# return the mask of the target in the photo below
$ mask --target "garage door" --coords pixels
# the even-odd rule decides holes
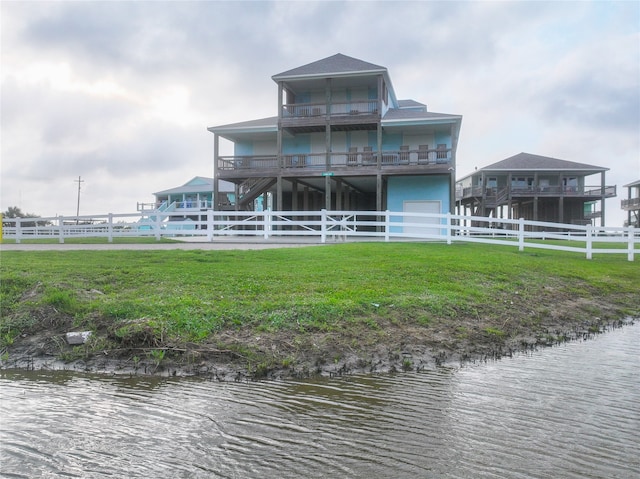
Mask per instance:
[[[441,234],[441,228],[437,226],[433,227],[429,227],[429,225],[441,225],[441,220],[437,218],[409,216],[405,216],[404,223],[411,223],[414,225],[408,225],[403,227],[403,232],[406,234],[419,235],[437,235]],[[416,213],[441,214],[441,201],[435,200],[408,200],[403,202],[403,211],[406,213]]]

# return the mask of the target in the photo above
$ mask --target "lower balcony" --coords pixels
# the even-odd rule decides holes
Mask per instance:
[[[625,199],[621,201],[621,208],[625,211],[632,211],[639,210],[640,208],[640,198],[632,198],[630,199]]]
[[[380,154],[369,147],[354,147],[346,152],[333,152],[329,154],[328,163],[326,153],[306,153],[286,154],[279,158],[275,155],[225,156],[218,159],[218,172],[252,172],[257,173],[284,169],[309,170],[355,169],[359,167],[366,168],[426,168],[430,167],[448,169],[452,162],[451,149],[442,148],[410,150],[406,148],[398,150],[385,150]]]
[[[543,186],[533,187],[495,188],[469,187],[457,190],[456,196],[458,200],[470,198],[484,198],[488,201],[494,200],[494,203],[500,204],[508,199],[509,195],[513,198],[534,197],[572,197],[601,198],[599,197],[610,198],[616,196],[616,185],[603,187],[597,186]]]

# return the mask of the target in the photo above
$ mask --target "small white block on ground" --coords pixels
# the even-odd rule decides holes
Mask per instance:
[[[80,345],[85,343],[91,335],[91,331],[85,331],[83,332],[70,332],[66,333],[66,340],[69,345]]]

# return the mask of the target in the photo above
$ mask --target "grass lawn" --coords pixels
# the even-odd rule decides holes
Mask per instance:
[[[582,254],[542,250],[519,251],[515,248],[479,244],[387,243],[353,243],[345,244],[250,251],[171,250],[162,251],[3,251],[0,266],[1,290],[0,346],[11,345],[18,336],[41,329],[45,312],[65,318],[67,330],[109,329],[103,348],[135,343],[135,337],[146,344],[204,342],[226,331],[242,330],[269,334],[348,333],[348,329],[382,331],[390,324],[402,324],[417,328],[436,328],[451,322],[461,337],[476,327],[499,338],[545,323],[562,303],[576,305],[576,314],[602,316],[598,303],[614,307],[613,316],[639,316],[640,264],[627,261],[625,255],[600,255],[587,261]]]

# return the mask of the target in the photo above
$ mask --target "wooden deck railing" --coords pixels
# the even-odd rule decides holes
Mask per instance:
[[[632,198],[630,199],[623,199],[621,202],[621,208],[627,211],[629,210],[633,210],[640,209],[640,198]]]
[[[328,112],[330,117],[343,116],[378,115],[378,100],[364,100],[362,101],[338,102],[330,103],[327,109],[327,103],[296,103],[286,104],[282,106],[282,119],[296,119],[314,117],[326,117]]]
[[[517,247],[521,251],[528,247],[580,253],[591,259],[594,254],[625,254],[630,262],[640,251],[640,228],[626,227],[622,228],[585,226],[568,224],[445,214],[434,214],[387,211],[301,211],[223,212],[210,210],[188,215],[177,211],[148,214],[137,213],[41,218],[3,218],[3,239],[13,239],[17,243],[27,240],[54,239],[63,244],[66,238],[103,237],[112,242],[113,238],[151,236],[159,240],[163,237],[200,237],[202,241],[214,241],[221,237],[258,237],[268,240],[272,238],[314,238],[320,243],[325,243],[328,239],[364,241],[404,241],[409,240],[455,242],[475,242]]]
[[[546,186],[488,188],[476,186],[477,187],[467,187],[457,191],[457,199],[461,199],[473,197],[484,197],[488,199],[507,198],[510,191],[511,197],[552,196],[581,197],[591,197],[598,198],[604,195],[605,198],[616,197],[616,186],[604,186],[604,192],[602,187],[598,186],[586,186],[582,187],[568,186]]]
[[[277,156],[254,155],[248,156],[223,156],[218,159],[218,171],[267,170],[297,168],[329,168],[367,166],[382,166],[386,167],[401,166],[445,166],[451,162],[451,149],[446,149],[384,150],[381,156],[375,151],[369,150],[365,151],[364,147],[354,147],[353,151],[343,152],[330,152],[329,157],[329,164],[327,164],[327,153],[304,153],[284,154],[280,162]]]

